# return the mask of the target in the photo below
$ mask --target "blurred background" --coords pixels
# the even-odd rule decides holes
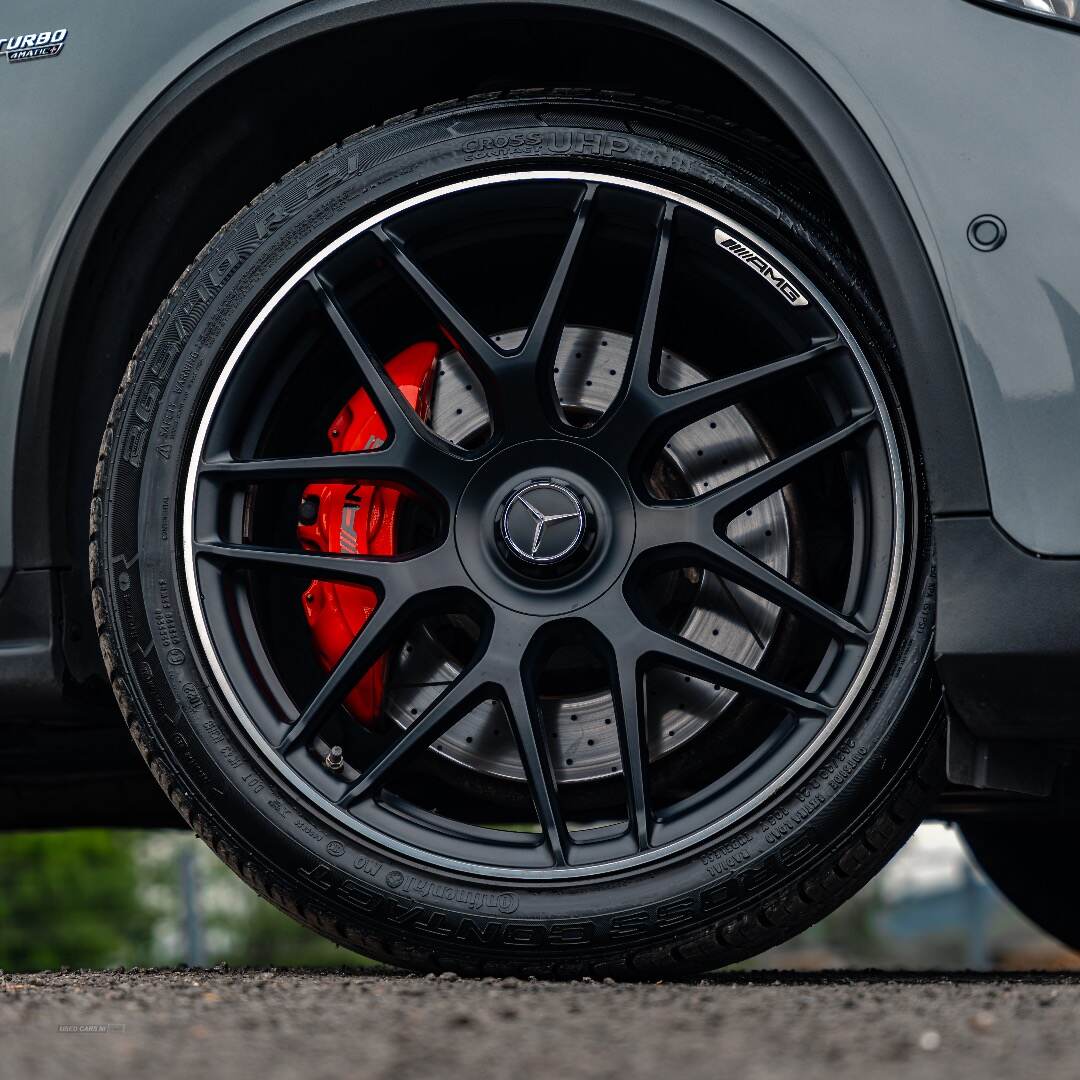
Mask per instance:
[[[313,966],[363,965],[368,961],[328,942],[290,920],[256,896],[191,835],[167,831],[79,830],[64,833],[0,834],[0,971],[22,972],[71,967],[206,965]],[[1020,916],[980,874],[953,828],[934,823],[923,825],[887,868],[859,894],[819,925],[745,966],[759,968],[887,968],[1009,970],[1080,968],[1080,955],[1065,949]]]

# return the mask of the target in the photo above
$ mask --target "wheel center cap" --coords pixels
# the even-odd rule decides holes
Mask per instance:
[[[569,484],[552,479],[538,479],[530,481],[513,492],[506,502],[501,515],[500,526],[503,540],[514,555],[530,565],[549,566],[568,558],[580,547],[586,532],[587,516],[583,499]]]
[[[499,605],[524,614],[546,617],[581,609],[614,585],[629,561],[636,535],[636,514],[629,490],[612,466],[588,449],[564,439],[539,439],[513,445],[496,453],[481,466],[463,491],[455,510],[453,529],[456,549],[464,569],[480,591]]]

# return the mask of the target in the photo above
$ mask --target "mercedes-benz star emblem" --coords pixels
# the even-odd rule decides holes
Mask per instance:
[[[550,564],[571,554],[582,540],[586,526],[585,511],[579,496],[563,484],[549,480],[539,480],[530,483],[516,492],[507,503],[502,518],[502,532],[506,543],[517,556],[533,564]]]

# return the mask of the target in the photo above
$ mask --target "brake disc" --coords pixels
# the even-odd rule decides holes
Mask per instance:
[[[710,573],[696,574],[693,601],[676,630],[681,636],[751,669],[758,665],[776,629],[780,611],[769,602]],[[701,419],[670,438],[658,474],[671,472],[688,493],[702,494],[769,461],[761,440],[743,412],[733,405]],[[610,692],[581,695],[551,693],[541,699],[546,730],[551,741],[554,771],[558,782],[583,782],[621,773],[621,755]],[[584,416],[599,416],[610,406],[621,385],[632,342],[628,335],[587,327],[567,327],[556,356],[555,385],[564,408]],[[719,717],[734,699],[734,692],[705,681],[661,669],[647,681],[648,745],[653,761],[683,745]],[[406,729],[460,672],[460,665],[427,624],[409,637],[393,665],[385,697],[385,712],[392,722]],[[478,706],[435,744],[436,753],[469,769],[508,779],[525,779],[515,742],[500,705],[493,701]],[[467,444],[486,428],[489,418],[482,391],[458,352],[451,352],[439,358],[430,418],[433,431],[451,443]],[[787,574],[789,559],[789,526],[784,499],[777,492],[732,522],[727,533],[732,541],[780,574]],[[704,380],[704,375],[682,358],[664,351],[657,376],[664,389],[678,389]],[[495,336],[498,345],[510,350],[523,340],[522,330]]]

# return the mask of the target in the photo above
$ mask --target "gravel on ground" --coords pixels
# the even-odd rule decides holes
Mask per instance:
[[[1080,976],[1064,974],[894,974],[877,972],[723,973],[684,983],[628,984],[583,980],[565,983],[512,979],[467,980],[451,975],[418,977],[379,970],[312,971],[216,968],[206,969],[71,971],[0,975],[0,1077],[163,1080],[222,1075],[309,1080],[363,1078],[461,1080],[560,1078],[567,1080],[787,1080],[890,1080],[894,1077],[1069,1078],[1080,1077]]]

